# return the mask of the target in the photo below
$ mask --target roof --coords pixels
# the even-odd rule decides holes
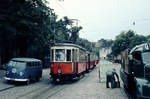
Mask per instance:
[[[33,58],[13,58],[10,60],[16,61],[29,62],[37,61],[41,61],[41,60]]]
[[[78,45],[70,43],[57,43],[53,46],[71,46],[79,48],[83,50],[87,50],[86,49]]]

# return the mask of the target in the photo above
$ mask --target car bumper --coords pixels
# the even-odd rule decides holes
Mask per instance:
[[[4,77],[6,80],[17,81],[24,82],[29,80],[27,79],[20,79],[12,78]]]

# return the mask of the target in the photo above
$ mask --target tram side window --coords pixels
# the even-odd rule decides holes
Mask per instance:
[[[75,62],[75,50],[73,48],[72,53],[72,61]]]
[[[71,50],[67,50],[67,61],[71,61]]]
[[[54,50],[52,48],[51,53],[51,61],[54,61]]]
[[[76,48],[75,55],[76,61],[79,61],[79,52]]]
[[[85,52],[81,50],[79,50],[80,57],[79,58],[80,63],[81,62],[85,62],[86,61]]]
[[[55,60],[58,61],[65,61],[65,50],[63,49],[56,49],[55,56]]]

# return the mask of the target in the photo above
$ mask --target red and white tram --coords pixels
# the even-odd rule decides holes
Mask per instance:
[[[51,77],[52,77],[54,81],[60,81],[66,79],[71,79],[75,77],[79,76],[85,72],[87,69],[88,71],[88,62],[87,53],[86,49],[82,48],[82,47],[75,44],[67,43],[59,43],[55,44],[52,48],[51,46],[51,62],[50,71]]]

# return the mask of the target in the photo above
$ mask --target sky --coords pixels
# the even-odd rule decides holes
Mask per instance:
[[[55,13],[61,18],[64,16],[68,16],[68,18],[73,19],[78,19],[78,25],[83,27],[83,28],[80,32],[80,37],[83,38],[87,39],[90,41],[95,42],[101,39],[101,38],[108,39],[113,39],[123,31],[127,31],[131,29],[137,33],[138,34],[148,36],[146,35],[150,35],[150,0],[47,0],[49,1],[49,5],[53,10],[54,8]],[[135,23],[135,25],[132,24]]]

